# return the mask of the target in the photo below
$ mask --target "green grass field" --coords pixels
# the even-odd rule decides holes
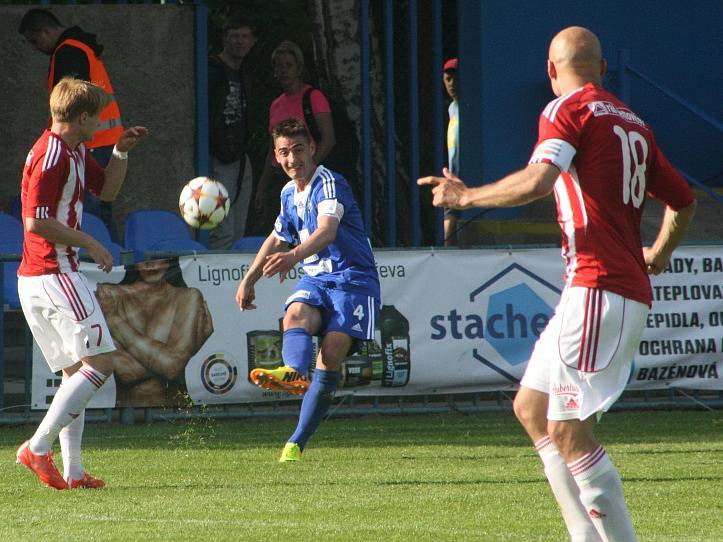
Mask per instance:
[[[277,455],[296,422],[292,418],[231,421],[196,421],[131,426],[90,424],[86,429],[85,462],[89,471],[106,479],[108,486],[105,490],[56,491],[40,485],[30,471],[14,464],[14,448],[32,433],[34,427],[0,427],[0,541],[130,541],[183,540],[246,541],[295,540],[414,541],[565,541],[566,534],[537,457],[511,414],[447,414],[344,418],[327,421],[312,440],[301,464],[278,464]],[[719,412],[667,412],[620,412],[607,415],[597,432],[622,474],[629,507],[642,541],[723,541],[723,414]]]

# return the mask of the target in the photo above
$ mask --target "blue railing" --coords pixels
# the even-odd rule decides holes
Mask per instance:
[[[630,50],[624,49],[618,52],[618,68],[619,72],[618,91],[619,96],[622,101],[629,104],[631,100],[631,76],[635,76],[663,94],[714,128],[719,132],[723,134],[723,123],[683,97],[674,93],[637,69],[630,64]],[[704,182],[679,168],[681,173],[690,183],[704,192],[719,204],[723,205],[723,197],[712,189]]]

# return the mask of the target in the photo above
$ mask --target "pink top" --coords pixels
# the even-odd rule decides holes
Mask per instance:
[[[304,116],[302,102],[304,93],[307,89],[312,88],[311,85],[305,84],[300,91],[295,94],[291,95],[282,94],[273,101],[270,107],[269,116],[269,133],[278,124],[283,121],[290,118],[294,118],[306,124]],[[316,89],[311,92],[311,103],[313,114],[326,113],[330,113],[331,109],[328,100],[320,90]]]

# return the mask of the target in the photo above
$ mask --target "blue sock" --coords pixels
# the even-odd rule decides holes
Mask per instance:
[[[289,442],[297,443],[303,451],[307,442],[316,430],[331,404],[341,376],[339,371],[328,371],[317,368],[314,372],[312,382],[303,399],[297,427],[293,435],[289,438]]]
[[[313,351],[312,337],[304,328],[291,328],[283,332],[282,349],[282,358],[286,366],[293,368],[303,375],[307,375],[311,364]]]

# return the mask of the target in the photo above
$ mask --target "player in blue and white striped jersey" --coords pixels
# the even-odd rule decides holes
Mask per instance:
[[[293,267],[301,261],[304,273],[295,291],[286,301],[282,354],[284,366],[274,370],[254,369],[250,375],[253,382],[263,388],[294,393],[306,393],[302,405],[298,425],[283,451],[280,461],[299,460],[303,449],[329,407],[340,378],[342,361],[358,347],[360,342],[372,339],[380,302],[380,286],[373,255],[365,231],[360,211],[346,180],[338,174],[314,162],[315,145],[302,122],[290,118],[271,130],[276,159],[291,180],[281,190],[281,209],[272,232],[264,242],[249,271],[239,285],[236,298],[241,310],[254,309],[255,292],[254,285],[263,275],[269,277],[279,274],[282,281]],[[312,359],[312,338],[315,334],[322,337],[312,382],[306,378]]]

